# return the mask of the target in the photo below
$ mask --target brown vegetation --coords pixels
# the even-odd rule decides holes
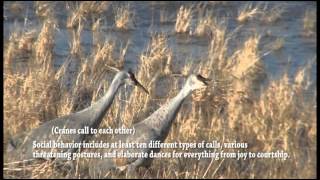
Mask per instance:
[[[179,92],[179,78],[192,73],[199,73],[215,81],[205,90],[195,92],[184,104],[171,130],[166,142],[182,142],[219,140],[223,142],[238,141],[247,142],[251,152],[283,150],[290,154],[290,158],[285,161],[268,159],[258,159],[243,161],[225,159],[216,161],[205,159],[199,161],[192,159],[155,159],[149,170],[139,169],[139,178],[316,178],[316,102],[305,101],[305,94],[310,84],[310,67],[315,64],[315,59],[300,69],[290,83],[287,72],[278,80],[271,81],[268,86],[257,96],[256,91],[266,73],[261,61],[260,36],[255,34],[249,37],[236,49],[228,55],[229,42],[236,30],[232,33],[228,33],[223,20],[206,14],[198,23],[194,34],[201,36],[209,34],[208,56],[196,64],[186,62],[179,66],[175,65],[176,58],[165,33],[153,33],[145,50],[140,54],[138,71],[134,74],[150,92],[149,96],[138,90],[127,87],[116,97],[108,114],[103,120],[102,127],[124,125],[129,126],[147,116]],[[88,18],[106,11],[109,5],[105,2],[81,2],[77,8],[71,8],[66,26],[72,33],[70,45],[70,55],[57,70],[53,65],[53,50],[57,25],[57,20],[46,14],[55,12],[43,4],[37,3],[37,16],[44,17],[39,35],[31,30],[25,33],[12,32],[4,50],[4,146],[8,143],[9,138],[17,135],[22,131],[28,131],[51,119],[83,109],[101,97],[107,89],[114,74],[112,70],[115,67],[121,69],[124,65],[125,56],[129,46],[116,50],[116,41],[99,42],[89,56],[85,56],[81,47],[81,33]],[[10,154],[5,152],[4,174],[5,178],[66,178],[55,169],[53,163],[49,161],[11,168]],[[116,8],[115,24],[118,29],[127,30],[132,28],[133,10],[127,5]],[[181,6],[178,12],[174,30],[178,33],[189,33],[192,16],[192,9]],[[249,5],[240,11],[237,20],[242,23],[260,13],[260,8]],[[86,159],[76,160],[77,171],[70,177],[77,178],[88,178]],[[311,12],[307,11],[303,20],[304,29],[307,34],[314,33],[315,18]],[[17,54],[26,54],[27,50],[29,57],[24,70],[15,69],[13,65],[18,59]],[[283,47],[284,40],[279,38],[267,50],[274,51]],[[99,32],[101,20],[93,17],[92,32]],[[274,9],[278,14],[264,20],[271,23],[279,17],[282,10]],[[75,63],[77,67],[74,73],[68,76],[71,63]],[[12,5],[13,11],[19,11],[20,5]],[[116,178],[127,177],[124,175],[109,175]],[[70,82],[70,88],[66,87],[66,82]],[[176,73],[181,73],[177,76],[172,76]]]

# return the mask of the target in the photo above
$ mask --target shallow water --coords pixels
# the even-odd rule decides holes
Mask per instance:
[[[130,42],[126,57],[126,68],[130,68],[137,69],[139,64],[139,56],[147,46],[152,32],[165,32],[168,36],[169,47],[173,49],[174,61],[195,61],[207,58],[208,42],[208,38],[200,38],[186,35],[174,34],[174,28],[176,15],[181,5],[189,6],[196,3],[192,2],[130,2],[131,9],[135,11],[135,28],[129,31],[119,31],[114,28],[114,8],[124,2],[113,2],[102,18],[103,20],[102,33],[105,39],[115,40],[117,44],[117,48],[124,47],[129,40]],[[241,46],[245,39],[257,33],[261,38],[259,46],[263,53],[266,46],[278,38],[284,38],[284,44],[282,48],[262,57],[268,77],[272,79],[277,79],[283,74],[290,58],[289,75],[291,76],[296,72],[298,68],[304,65],[309,61],[316,57],[316,35],[308,37],[303,36],[303,24],[302,20],[306,10],[316,10],[316,2],[263,2],[269,7],[279,4],[286,9],[278,21],[271,23],[264,23],[254,18],[243,24],[233,39],[230,40],[230,52],[232,52],[232,48]],[[34,2],[21,2],[24,7],[19,14],[15,14],[10,11],[11,2],[4,2],[4,39],[8,40],[10,33],[18,29],[23,31],[33,29],[40,31],[41,27],[41,21],[35,13]],[[55,59],[55,66],[59,67],[69,55],[70,43],[70,34],[66,28],[66,22],[69,12],[66,8],[66,2],[56,2],[55,7],[57,18],[59,21],[59,30],[55,35],[55,45],[54,49]],[[226,19],[227,23],[227,32],[231,32],[241,24],[236,21],[238,10],[246,4],[246,2],[229,2],[217,4],[209,3],[205,7],[213,12],[214,17]],[[89,55],[93,46],[92,37],[92,33],[89,27],[85,27],[81,35],[82,39],[81,44],[85,53]],[[160,10],[166,13],[169,20],[165,23],[160,23]],[[192,20],[192,30],[198,21],[198,17],[196,12]],[[314,65],[312,69],[312,77],[314,83],[316,79],[316,69]]]

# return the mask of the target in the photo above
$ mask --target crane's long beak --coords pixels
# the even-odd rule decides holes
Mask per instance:
[[[135,85],[142,89],[142,90],[148,94],[149,94],[148,90],[139,82],[136,80],[135,84],[136,83]]]
[[[211,83],[212,79],[206,78],[205,78],[199,74],[198,76],[197,74],[197,78],[203,82],[204,84],[208,86],[209,84],[210,81]]]
[[[145,93],[149,94],[148,90],[137,80],[133,74],[131,74],[131,79],[134,83],[134,85],[142,89]]]

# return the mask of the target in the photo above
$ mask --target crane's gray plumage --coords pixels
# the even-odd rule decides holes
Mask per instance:
[[[133,125],[135,129],[135,133],[126,135],[116,135],[112,141],[112,142],[116,142],[120,141],[124,143],[144,143],[148,144],[151,140],[156,141],[164,142],[169,132],[171,126],[184,100],[193,90],[203,88],[207,86],[207,79],[199,75],[190,75],[181,91],[172,99],[166,104],[161,107],[150,116],[144,120],[138,123]],[[103,177],[110,170],[122,170],[127,168],[130,173],[138,167],[141,166],[147,167],[151,165],[152,161],[152,158],[126,158],[128,159],[120,158],[122,159],[117,158],[111,159],[112,158],[107,158],[102,160],[98,159],[93,159],[90,165],[89,170],[91,177]],[[156,152],[160,151],[159,147],[155,149],[147,148],[142,149],[136,148],[134,149],[124,149],[131,153],[144,152],[149,154],[151,151]],[[106,151],[119,151],[119,149],[99,149],[102,155]]]
[[[55,135],[51,133],[52,127],[66,128],[73,129],[82,129],[86,126],[90,128],[98,128],[104,116],[111,105],[114,98],[119,88],[125,81],[129,80],[135,85],[141,88],[148,93],[146,89],[135,79],[133,73],[124,71],[121,71],[116,74],[106,94],[99,100],[93,104],[89,107],[81,111],[52,120],[45,123],[41,125],[37,128],[33,130],[29,133],[20,147],[18,147],[16,155],[17,155],[19,159],[33,159],[32,153],[36,150],[32,147],[34,141],[41,142],[55,141],[59,142],[70,143],[74,142],[79,143],[83,141],[88,139],[90,135],[84,134],[60,135]],[[78,148],[71,148],[69,149],[63,149],[63,152],[75,152]],[[49,151],[47,149],[43,151],[49,152],[54,151],[59,151],[56,149],[52,149]]]

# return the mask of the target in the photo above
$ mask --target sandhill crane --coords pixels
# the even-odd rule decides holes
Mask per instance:
[[[169,132],[171,126],[183,102],[188,95],[191,94],[193,90],[204,88],[206,87],[209,80],[205,78],[200,75],[195,75],[191,74],[187,79],[184,86],[178,94],[166,104],[162,106],[150,116],[144,120],[133,125],[135,129],[135,134],[119,135],[115,135],[111,142],[136,143],[144,143],[149,144],[150,141],[157,141],[164,142]],[[149,158],[118,158],[92,159],[92,164],[90,164],[89,171],[91,177],[102,177],[106,174],[111,170],[117,170],[124,171],[126,168],[129,174],[133,173],[136,168],[142,166],[147,167],[151,165],[153,159],[148,157]],[[161,150],[158,148],[136,148],[132,149],[121,149],[131,153],[136,153],[143,152],[148,154],[152,151],[156,153]],[[99,149],[97,151],[102,155],[106,152],[122,151],[120,149]]]
[[[104,116],[111,105],[114,98],[120,86],[127,82],[137,86],[147,93],[149,92],[136,80],[134,75],[131,71],[119,71],[115,76],[107,92],[101,99],[94,103],[89,107],[78,112],[71,114],[46,122],[30,132],[25,139],[23,144],[17,149],[17,155],[21,157],[18,158],[23,160],[30,159],[34,159],[32,154],[35,149],[33,149],[33,141],[42,142],[47,142],[52,141],[68,143],[80,143],[85,140],[88,140],[88,137],[92,134],[77,134],[79,133],[64,135],[57,135],[52,133],[52,128],[57,127],[60,129],[82,129],[86,126],[90,128],[98,128]],[[66,148],[62,152],[75,152],[80,148]],[[53,151],[59,151],[56,149],[50,149]]]

